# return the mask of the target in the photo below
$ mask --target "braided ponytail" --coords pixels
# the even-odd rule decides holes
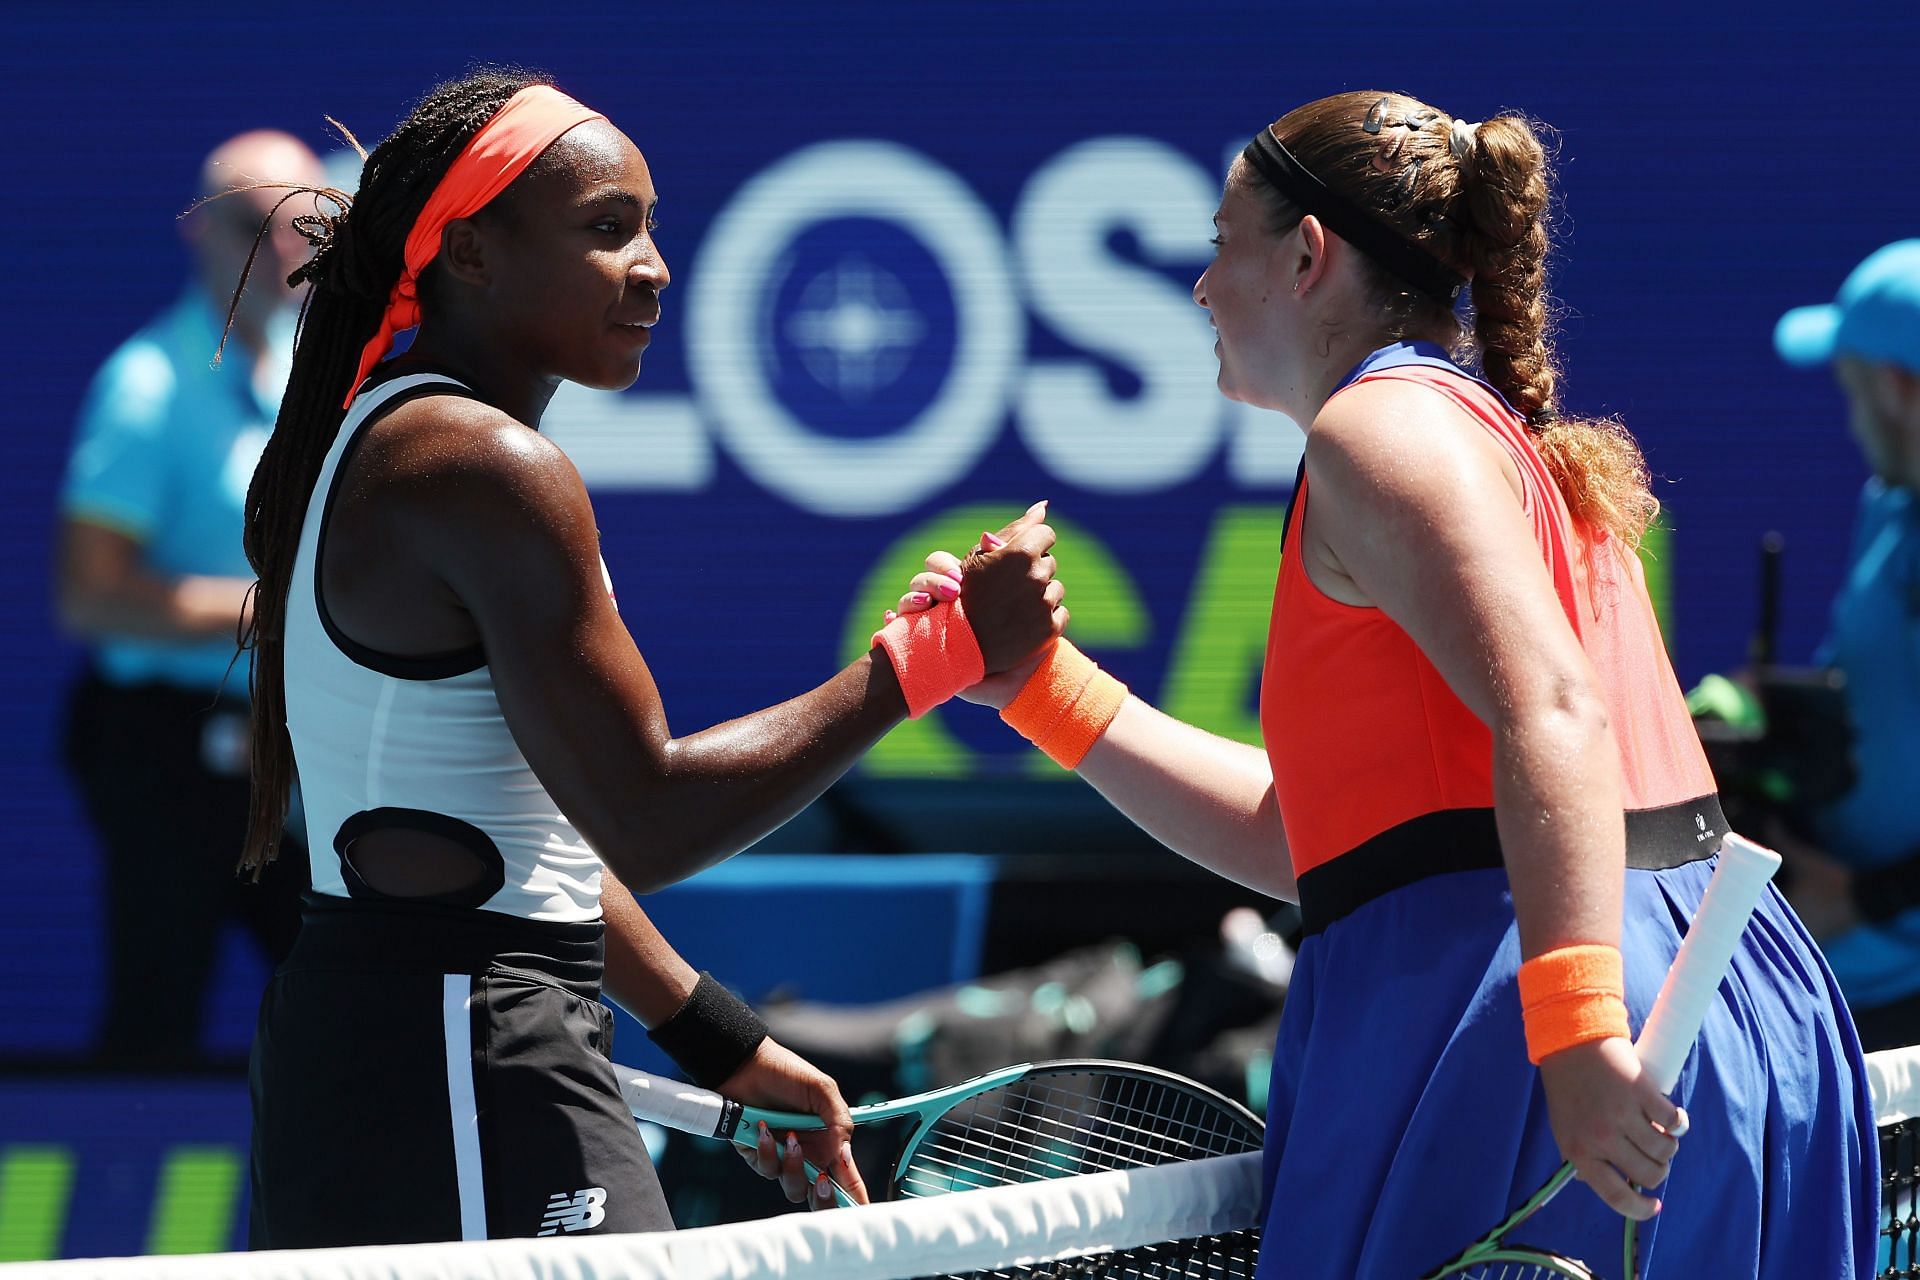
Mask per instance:
[[[284,631],[293,566],[312,490],[344,417],[344,403],[364,346],[378,329],[389,294],[402,272],[406,238],[431,192],[467,142],[517,91],[545,77],[489,69],[437,87],[428,93],[390,137],[366,156],[357,196],[324,189],[313,192],[341,212],[300,216],[294,223],[316,246],[316,254],[289,279],[312,285],[301,315],[292,368],[274,430],[250,484],[246,500],[245,551],[257,577],[251,620],[241,645],[252,650],[252,784],[248,831],[239,867],[255,875],[277,855],[294,777],[294,757],[286,722]]]
[[[1483,374],[1528,421],[1535,446],[1575,518],[1636,546],[1658,511],[1642,453],[1630,433],[1617,421],[1566,418],[1560,412],[1557,396],[1559,369],[1550,341],[1552,321],[1546,271],[1551,194],[1546,152],[1530,122],[1511,114],[1490,119],[1473,129],[1459,156],[1461,217],[1459,245],[1472,273],[1473,338]]]
[[[1622,424],[1561,417],[1546,271],[1552,197],[1548,157],[1534,126],[1523,117],[1507,114],[1471,127],[1408,95],[1348,91],[1297,107],[1270,128],[1309,171],[1435,258],[1471,277],[1472,329],[1465,332],[1452,310],[1361,255],[1377,327],[1390,339],[1429,338],[1451,347],[1463,365],[1477,362],[1484,377],[1527,419],[1534,443],[1575,519],[1635,546],[1658,511],[1641,451]],[[1268,186],[1269,233],[1283,235],[1299,222],[1302,213]]]

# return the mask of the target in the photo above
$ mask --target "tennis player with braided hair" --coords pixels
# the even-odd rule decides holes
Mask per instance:
[[[796,1199],[832,1203],[826,1176],[806,1182],[801,1152],[864,1199],[846,1147],[848,1110],[830,1079],[768,1039],[752,1013],[663,942],[627,890],[652,891],[733,854],[797,812],[900,719],[1033,655],[1066,625],[1039,505],[1002,531],[1006,545],[972,564],[964,597],[886,627],[870,652],[818,688],[770,709],[684,737],[671,734],[651,675],[616,613],[586,489],[564,456],[537,429],[559,380],[617,389],[634,381],[670,275],[652,236],[655,184],[640,151],[607,120],[533,76],[486,72],[435,89],[367,160],[357,196],[324,191],[322,211],[295,219],[317,250],[296,274],[312,286],[282,410],[247,499],[246,552],[260,580],[254,616],[254,792],[245,866],[273,858],[297,762],[315,883],[294,950],[264,996],[253,1060],[252,1244],[274,1248],[654,1229],[672,1224],[611,1068],[602,981],[694,1079],[747,1101],[822,1115],[830,1128],[801,1140],[764,1131],[748,1158]],[[762,921],[804,947],[804,920]],[[395,334],[418,325],[411,348],[387,360]]]
[[[1549,163],[1536,128],[1516,114],[1473,125],[1404,95],[1345,92],[1298,108],[1258,135],[1232,168],[1217,215],[1217,254],[1193,292],[1213,318],[1223,393],[1310,424],[1276,590],[1260,703],[1264,751],[1221,739],[1156,712],[1063,641],[1036,665],[971,691],[1170,847],[1234,880],[1301,904],[1307,927],[1273,1058],[1262,1276],[1408,1279],[1437,1266],[1519,1205],[1567,1157],[1594,1195],[1569,1190],[1526,1224],[1526,1241],[1609,1268],[1622,1255],[1620,1213],[1641,1220],[1639,1265],[1651,1277],[1847,1277],[1872,1268],[1877,1224],[1874,1140],[1855,1033],[1820,954],[1778,893],[1768,889],[1671,1101],[1645,1079],[1631,1045],[1705,887],[1726,825],[1649,602],[1634,548],[1656,510],[1639,450],[1623,427],[1564,414],[1548,330]],[[914,589],[967,574],[951,557],[935,555]],[[1471,289],[1471,329],[1454,315],[1461,290]]]

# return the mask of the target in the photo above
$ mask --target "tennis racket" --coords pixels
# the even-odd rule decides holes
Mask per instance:
[[[850,1108],[854,1126],[894,1144],[885,1199],[905,1199],[1256,1151],[1262,1146],[1263,1125],[1252,1113],[1223,1095],[1178,1075],[1138,1065],[1098,1060],[1068,1060],[1011,1066],[950,1087],[895,1100]],[[1251,1229],[1097,1253],[1052,1264],[1014,1267],[951,1280],[1253,1280],[1261,1234]],[[776,1132],[823,1128],[818,1116],[748,1107],[708,1090],[617,1066],[616,1076],[633,1115],[688,1133],[752,1146],[761,1120]],[[852,1203],[836,1184],[837,1202]]]
[[[943,1089],[850,1108],[855,1129],[888,1126],[895,1150],[886,1199],[910,1198],[1258,1150],[1262,1141],[1262,1123],[1243,1107],[1203,1085],[1154,1068],[1100,1060],[1068,1060],[1010,1066]],[[749,1107],[706,1089],[616,1066],[621,1091],[634,1115],[686,1133],[753,1146],[762,1121],[776,1133],[824,1128],[819,1116]]]
[[[1634,1048],[1646,1072],[1664,1093],[1670,1093],[1729,966],[1733,952],[1765,888],[1781,861],[1779,855],[1730,832],[1723,842],[1718,865]],[[1587,1264],[1542,1249],[1508,1241],[1509,1234],[1539,1211],[1572,1180],[1574,1168],[1569,1162],[1561,1167],[1532,1197],[1463,1253],[1427,1275],[1423,1280],[1595,1280]],[[1637,1222],[1628,1219],[1623,1234],[1623,1277],[1631,1280],[1637,1275]]]

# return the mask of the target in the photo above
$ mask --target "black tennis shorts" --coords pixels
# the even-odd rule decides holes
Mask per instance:
[[[422,904],[348,900],[309,894],[298,940],[263,997],[249,1075],[253,1112],[250,1247],[275,1249],[659,1230],[672,1226],[660,1185],[610,1067],[612,1014],[597,1000],[603,953],[603,925],[531,922],[492,913]]]

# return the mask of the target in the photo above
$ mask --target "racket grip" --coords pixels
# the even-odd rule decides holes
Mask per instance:
[[[1761,896],[1781,862],[1780,855],[1731,832],[1724,838],[1718,865],[1635,1046],[1644,1068],[1664,1094],[1671,1092],[1729,966],[1734,951]]]
[[[693,1085],[668,1079],[616,1064],[615,1072],[623,1098],[636,1119],[651,1121],[679,1131],[707,1138],[732,1138],[733,1118],[730,1112],[738,1109],[720,1094]]]

